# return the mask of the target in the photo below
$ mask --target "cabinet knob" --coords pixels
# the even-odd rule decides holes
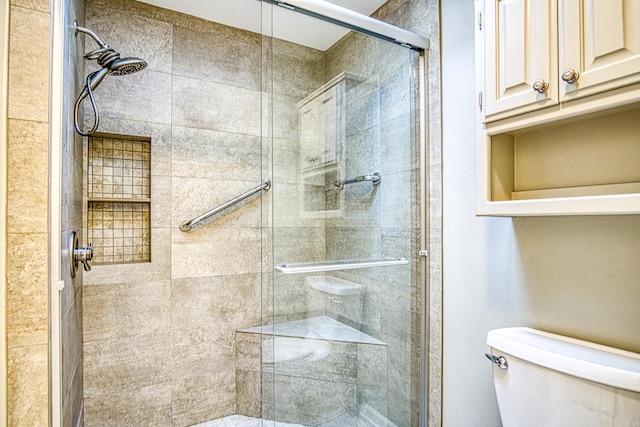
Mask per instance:
[[[543,79],[540,79],[535,81],[533,85],[533,89],[540,93],[544,93],[548,90],[549,86],[549,82]]]
[[[569,70],[564,71],[561,77],[566,82],[571,84],[577,81],[580,75],[576,70],[572,69],[567,69]]]

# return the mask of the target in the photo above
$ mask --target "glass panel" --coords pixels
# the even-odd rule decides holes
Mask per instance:
[[[419,52],[311,18],[305,25],[327,27],[317,32],[334,38],[293,40],[288,34],[294,12],[263,3],[263,88],[263,141],[270,158],[264,168],[274,183],[269,195],[269,236],[264,258],[271,277],[263,279],[263,360],[262,415],[269,426],[279,422],[305,426],[335,426],[386,425],[417,426],[419,422],[420,360],[420,286],[417,266],[419,211],[418,83]]]

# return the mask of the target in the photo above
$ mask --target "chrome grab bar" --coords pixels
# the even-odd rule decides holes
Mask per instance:
[[[191,230],[194,225],[239,202],[263,190],[267,190],[271,187],[271,183],[269,179],[264,179],[260,185],[244,193],[195,218],[182,222],[179,227],[181,231],[186,232]]]
[[[335,180],[333,184],[341,189],[344,189],[344,185],[356,183],[366,181],[372,181],[373,185],[377,185],[381,183],[382,179],[382,174],[376,172],[375,174],[369,175],[358,176],[356,177],[343,180]]]

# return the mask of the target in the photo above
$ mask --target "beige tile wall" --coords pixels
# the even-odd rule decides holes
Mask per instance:
[[[84,277],[84,342],[85,426],[104,426],[153,421],[153,425],[186,426],[236,413],[235,368],[235,330],[261,324],[261,246],[263,218],[261,199],[252,199],[185,234],[179,230],[179,224],[206,211],[257,185],[262,180],[264,159],[262,152],[262,142],[261,36],[127,0],[111,1],[94,0],[87,3],[86,24],[124,56],[137,56],[149,61],[148,69],[127,77],[107,77],[95,92],[101,115],[99,132],[151,137],[151,263],[94,266]],[[297,131],[289,126],[297,120],[296,106],[288,106],[289,117],[275,130],[283,146],[297,143]],[[312,64],[313,51],[299,47],[289,54],[293,67]],[[283,94],[281,99],[289,105],[299,101],[299,95]]]
[[[87,25],[127,56],[139,56],[149,61],[149,69],[129,77],[107,77],[96,92],[102,117],[100,131],[152,137],[152,262],[148,265],[126,266],[97,266],[85,278],[85,388],[87,425],[117,425],[153,412],[156,425],[188,425],[235,412],[235,374],[229,369],[234,353],[233,330],[256,325],[273,314],[276,321],[299,318],[325,306],[308,300],[305,284],[298,278],[286,278],[275,286],[268,281],[260,283],[261,259],[269,264],[269,254],[259,252],[274,243],[275,262],[324,258],[329,243],[354,241],[358,228],[326,239],[325,221],[300,217],[290,200],[296,200],[298,188],[298,113],[295,104],[326,81],[333,66],[318,52],[281,42],[273,46],[258,35],[192,18],[128,0],[88,2]],[[416,282],[415,270],[406,276],[394,278],[388,283],[405,286],[406,301],[386,306],[380,302],[370,308],[387,310],[372,323],[389,332],[385,337],[398,354],[389,356],[399,370],[417,373],[417,358],[406,358],[419,335],[419,328],[413,328],[407,337],[394,341],[392,332],[419,318],[420,287],[410,285]],[[177,225],[257,184],[264,174],[280,182],[277,192],[265,194],[279,212],[292,211],[274,230],[261,228],[269,214],[256,200],[188,233],[181,233]],[[418,411],[417,382],[389,383],[389,407],[400,412],[390,414],[402,424]],[[418,238],[416,229],[398,230],[398,224],[411,219],[415,212],[399,217],[380,217],[381,232],[373,246],[395,252],[394,245]],[[415,156],[388,148],[381,155],[398,166],[389,177],[386,193],[379,198],[394,203],[393,191],[416,191],[397,183],[411,177],[412,167],[403,167],[391,159]],[[404,26],[409,22],[423,34],[434,35],[433,29],[405,14],[409,0],[396,2],[385,12]],[[411,131],[401,116],[385,115],[380,134],[393,140],[395,134]],[[264,79],[273,72],[275,81],[265,81],[264,90],[275,88],[272,99],[261,93],[260,50],[280,57],[266,57]],[[152,293],[150,315],[142,322],[136,307]],[[367,141],[367,135],[357,132],[379,118],[365,116],[350,133]],[[278,112],[278,120],[273,123],[263,120],[271,111],[259,109],[261,104]],[[434,5],[416,4],[420,17],[434,12]],[[355,205],[352,212],[358,220],[366,217],[367,206]],[[364,151],[351,153],[352,157],[365,163]],[[363,65],[343,50],[355,69]],[[260,312],[260,285],[263,289],[264,313]],[[371,40],[362,38],[360,48],[370,47]],[[275,140],[259,140],[262,132]],[[349,230],[348,224],[339,224],[341,232]],[[198,48],[205,42],[211,49]]]
[[[48,339],[48,139],[49,49],[50,16],[49,1],[12,1],[10,6],[7,151],[7,280],[6,307],[7,311],[8,409],[8,426],[48,425],[49,352]]]

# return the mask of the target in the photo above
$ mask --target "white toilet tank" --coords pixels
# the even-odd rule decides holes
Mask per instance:
[[[492,348],[487,357],[494,355],[493,374],[499,409],[504,427],[640,427],[640,354],[630,352],[523,327],[516,327],[489,331],[486,343]]]

